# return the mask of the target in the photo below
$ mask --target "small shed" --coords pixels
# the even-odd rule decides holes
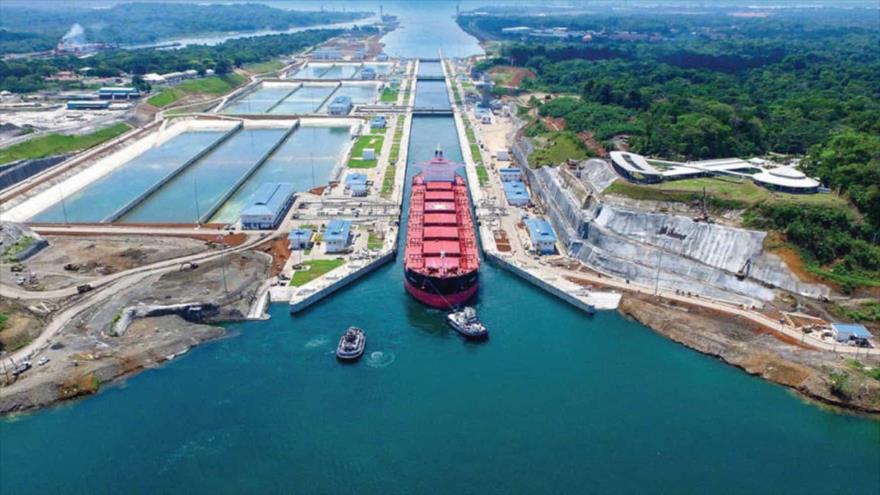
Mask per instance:
[[[341,95],[334,98],[328,107],[328,111],[330,115],[340,116],[349,114],[353,107],[352,99],[350,97]]]
[[[375,149],[371,148],[364,148],[363,151],[362,158],[365,160],[373,160],[377,159]]]
[[[853,343],[864,346],[868,345],[868,339],[872,336],[864,325],[858,324],[832,323],[832,328],[835,339],[839,342],[844,343]]]
[[[541,254],[555,254],[557,238],[551,225],[546,220],[539,218],[529,218],[524,221],[529,233],[530,240],[535,251]]]
[[[498,170],[500,176],[503,182],[522,182],[522,172],[519,168],[511,167],[506,168],[502,168]]]
[[[289,233],[288,239],[289,239],[291,250],[303,250],[311,248],[311,243],[313,232],[311,229],[295,229]]]
[[[524,206],[530,204],[530,196],[523,182],[515,181],[513,182],[505,182],[503,185],[505,194],[507,201],[510,206]]]
[[[340,220],[336,219],[328,223],[324,233],[324,241],[326,245],[325,253],[341,253],[348,249],[351,242],[351,222],[347,220]]]
[[[502,161],[509,161],[510,159],[510,155],[508,149],[504,148],[500,148],[496,150],[495,155],[497,160]]]
[[[371,129],[384,129],[386,126],[386,118],[383,116],[376,116],[371,120],[370,125]]]

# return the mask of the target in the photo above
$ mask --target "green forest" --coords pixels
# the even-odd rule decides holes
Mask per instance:
[[[201,73],[210,68],[221,74],[228,73],[235,67],[268,60],[300,51],[307,47],[318,44],[342,33],[340,29],[318,29],[292,33],[233,39],[214,46],[192,45],[176,50],[141,49],[135,50],[114,50],[99,53],[92,57],[81,59],[73,56],[42,59],[0,61],[0,89],[20,93],[30,92],[45,88],[48,84],[44,78],[60,70],[77,70],[87,66],[91,68],[90,74],[101,77],[113,77],[123,73],[141,75],[153,72],[161,73],[194,69]]]
[[[153,43],[175,37],[203,34],[264,30],[282,30],[297,27],[357,20],[368,16],[363,12],[319,11],[296,11],[279,9],[252,3],[231,4],[121,3],[105,9],[74,8],[75,2],[67,4],[56,2],[52,8],[29,8],[6,6],[0,16],[0,54],[50,50],[78,23],[82,28],[85,41],[124,44],[138,44]]]
[[[611,150],[613,137],[624,135],[631,151],[672,159],[694,159],[762,155],[770,152],[804,155],[803,170],[848,197],[854,208],[799,204],[795,202],[766,202],[751,207],[746,216],[747,226],[781,231],[788,242],[800,249],[811,270],[848,288],[880,284],[880,32],[874,11],[834,10],[790,12],[770,18],[734,19],[720,15],[551,16],[487,15],[461,16],[459,24],[482,39],[499,41],[489,58],[477,64],[482,71],[500,64],[531,68],[537,78],[524,80],[518,91],[540,91],[566,95],[547,101],[531,100],[541,116],[564,120],[565,133],[551,132],[537,120],[526,133],[550,142],[585,131]],[[578,37],[565,40],[538,39],[507,35],[500,30],[511,26],[562,27],[577,31]],[[581,33],[591,34],[585,43]]]

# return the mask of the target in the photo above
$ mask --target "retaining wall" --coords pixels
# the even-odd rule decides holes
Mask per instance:
[[[326,297],[347,286],[379,268],[381,266],[393,260],[396,255],[396,248],[371,261],[367,264],[356,271],[317,291],[296,302],[290,302],[289,308],[291,313],[294,314],[302,311]]]

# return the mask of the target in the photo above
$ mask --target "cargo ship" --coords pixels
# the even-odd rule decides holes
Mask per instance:
[[[469,196],[466,181],[455,171],[463,165],[444,159],[442,150],[437,149],[432,160],[415,165],[421,170],[412,180],[404,265],[406,290],[419,301],[432,307],[444,309],[456,307],[471,299],[477,293],[480,262]]]

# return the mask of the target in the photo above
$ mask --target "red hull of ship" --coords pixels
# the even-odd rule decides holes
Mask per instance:
[[[475,284],[462,292],[441,295],[424,291],[417,288],[405,280],[404,282],[407,292],[421,302],[429,306],[440,309],[450,309],[459,306],[473,297],[476,293],[478,289],[478,284]]]
[[[455,172],[462,165],[443,159],[442,152],[438,150],[431,161],[417,165],[422,171],[413,178],[410,194],[410,205],[405,252],[404,273],[405,288],[415,298],[428,306],[445,309],[461,305],[477,293],[480,261],[467,185],[464,179]]]

